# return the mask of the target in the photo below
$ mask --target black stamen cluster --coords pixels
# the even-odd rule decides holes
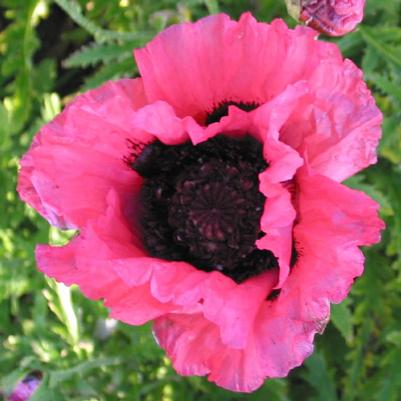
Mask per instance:
[[[277,267],[277,260],[270,251],[263,251],[256,248],[255,242],[261,235],[260,224],[265,198],[259,190],[258,174],[267,168],[267,164],[262,155],[262,145],[250,136],[234,139],[224,135],[220,135],[195,146],[188,142],[178,146],[167,146],[158,141],[146,146],[132,164],[133,169],[137,171],[144,179],[141,195],[141,210],[140,220],[144,244],[152,256],[168,260],[185,261],[204,271],[218,270],[239,282],[270,268]]]

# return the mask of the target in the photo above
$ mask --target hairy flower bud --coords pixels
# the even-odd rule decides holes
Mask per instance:
[[[365,2],[365,0],[286,0],[288,11],[294,18],[303,22],[322,33],[332,36],[339,36],[347,34],[354,29],[362,21]]]

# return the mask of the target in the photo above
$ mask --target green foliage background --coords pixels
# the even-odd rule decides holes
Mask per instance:
[[[401,401],[401,75],[401,0],[368,0],[364,24],[355,32],[337,41],[346,55],[363,68],[367,80],[385,116],[379,163],[348,181],[349,185],[367,192],[382,205],[381,213],[387,224],[382,243],[366,251],[367,259],[365,274],[354,286],[348,300],[332,308],[332,319],[324,335],[317,338],[316,352],[303,366],[293,371],[287,379],[267,381],[261,389],[250,395],[231,393],[218,388],[203,378],[184,378],[175,374],[169,362],[154,342],[149,327],[131,327],[123,324],[107,329],[113,322],[107,320],[107,311],[97,302],[88,301],[75,289],[69,289],[43,277],[35,268],[34,249],[36,243],[64,243],[70,233],[62,233],[52,228],[32,210],[18,200],[15,190],[18,161],[40,126],[51,119],[76,93],[96,86],[109,79],[135,75],[137,71],[131,55],[131,49],[142,45],[168,24],[193,19],[221,10],[237,18],[244,10],[250,10],[261,20],[270,21],[274,16],[288,18],[282,0],[190,0],[178,2],[167,0],[0,0],[0,200],[0,393],[7,394],[17,381],[29,371],[39,370],[44,373],[43,383],[32,399],[42,401],[66,400],[99,401],[107,400],[158,401],[182,400],[323,401]]]

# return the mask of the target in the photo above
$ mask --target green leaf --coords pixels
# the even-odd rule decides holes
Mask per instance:
[[[114,366],[119,365],[123,363],[123,358],[119,357],[113,357],[109,358],[101,358],[90,360],[85,361],[75,366],[70,368],[49,373],[49,388],[55,388],[61,383],[72,378],[73,376],[77,375],[82,377],[85,374],[94,369],[100,368],[104,368],[110,366]]]
[[[393,344],[397,347],[401,347],[401,331],[393,331],[386,335],[386,340]]]
[[[118,63],[113,63],[107,64],[103,66],[93,75],[90,78],[86,79],[83,88],[85,90],[97,87],[98,86],[107,80],[115,79],[119,78],[132,76],[136,70],[134,62],[131,57]]]
[[[138,43],[130,41],[122,44],[115,44],[111,43],[103,44],[92,43],[91,45],[82,48],[75,52],[64,61],[63,65],[68,68],[77,67],[85,67],[96,64],[108,62],[112,60],[125,59],[132,57],[132,51]]]
[[[342,52],[344,56],[349,57],[360,51],[363,44],[363,40],[362,36],[358,30],[342,37],[341,39],[337,40],[337,44],[339,45]]]
[[[358,390],[363,386],[362,379],[365,375],[365,369],[364,358],[367,347],[366,345],[372,333],[373,321],[368,317],[356,335],[358,340],[350,356],[352,362],[347,365],[347,376],[346,385],[344,389],[344,400],[351,401],[356,399],[359,400],[358,395]]]
[[[401,104],[401,87],[395,84],[385,77],[381,75],[373,73],[367,74],[367,78],[386,94],[390,95],[391,96]]]
[[[103,29],[87,18],[83,15],[81,7],[77,1],[73,0],[54,0],[71,18],[73,20],[84,29],[92,35],[94,36],[96,41],[101,42],[109,41],[114,40],[145,40],[149,38],[149,34],[142,32],[117,32],[105,29]]]
[[[317,401],[336,401],[338,400],[336,395],[335,384],[332,376],[329,372],[323,354],[316,352],[310,356],[305,363],[307,369],[307,373],[303,374],[305,379],[315,390],[317,394],[317,398],[314,399]]]
[[[9,143],[10,125],[9,127],[10,121],[10,117],[9,113],[2,102],[0,102],[0,149],[6,149]]]
[[[54,393],[53,389],[49,387],[49,379],[48,375],[44,375],[39,386],[29,399],[29,401],[53,401],[58,398]]]
[[[340,304],[332,305],[331,314],[331,319],[334,325],[339,331],[342,335],[348,344],[351,344],[353,340],[353,329],[352,314],[348,306],[347,302],[344,301]]]
[[[215,14],[219,12],[219,9],[218,0],[204,0],[206,6],[208,10],[209,14]]]
[[[401,67],[401,53],[400,49],[388,44],[381,39],[372,29],[361,25],[359,29],[365,41],[376,50],[376,52],[386,59],[389,62],[393,63],[399,67]]]

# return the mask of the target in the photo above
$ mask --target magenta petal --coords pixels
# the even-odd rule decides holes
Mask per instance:
[[[362,274],[364,258],[358,246],[374,244],[380,240],[380,232],[385,226],[377,215],[378,205],[362,192],[356,191],[334,182],[324,176],[309,176],[303,172],[299,177],[300,186],[299,207],[301,217],[299,225],[295,227],[294,235],[302,257],[294,270],[294,277],[292,281],[297,279],[309,281],[308,285],[316,298],[327,296],[331,302],[340,302],[347,294],[355,278]],[[303,277],[298,277],[297,270]]]
[[[43,128],[35,138],[30,149],[21,160],[21,170],[19,175],[18,190],[20,197],[41,213],[52,224],[65,228],[81,227],[87,221],[105,210],[105,198],[111,187],[122,195],[131,193],[138,183],[132,173],[124,164],[122,158],[130,152],[126,141],[131,137],[133,128],[132,113],[145,102],[141,80],[122,80],[108,83],[77,98],[58,116]]]
[[[170,27],[161,33],[144,48],[135,51],[135,57],[144,81],[145,91],[150,101],[164,100],[174,107],[180,117],[191,116],[201,122],[207,113],[224,101],[264,103],[285,89],[287,85],[305,79],[321,60],[327,58],[340,58],[339,52],[333,45],[315,41],[316,34],[312,29],[303,28],[293,31],[289,30],[283,21],[277,20],[270,25],[256,22],[250,14],[246,12],[238,22],[230,20],[228,16],[222,14],[206,17],[195,23],[186,23]]]
[[[271,270],[260,276],[248,280],[240,285],[229,281],[223,276],[219,274],[214,274],[213,280],[208,283],[203,308],[205,318],[214,323],[220,328],[220,337],[222,342],[233,349],[241,349],[245,347],[251,335],[259,309],[277,281],[277,271]]]
[[[220,328],[223,341],[235,347],[241,347],[246,343],[256,315],[266,295],[277,281],[277,276],[274,270],[239,285],[217,271],[211,274],[197,270],[186,262],[170,262],[148,257],[142,248],[135,233],[125,220],[118,195],[111,191],[107,197],[108,206],[105,215],[91,221],[67,246],[59,247],[38,245],[36,255],[39,269],[47,275],[67,285],[77,284],[86,296],[93,299],[103,299],[105,304],[110,310],[111,316],[130,324],[140,324],[166,313],[185,313],[202,312],[208,320],[215,322]],[[248,293],[252,293],[252,297],[244,297]],[[234,322],[238,328],[233,330]]]
[[[271,309],[266,305],[260,309],[251,335],[244,349],[235,349],[224,345],[221,341],[217,327],[198,315],[169,315],[155,320],[154,331],[157,339],[173,361],[174,368],[182,375],[208,375],[208,379],[218,385],[231,391],[252,392],[262,385],[266,377],[285,377],[290,369],[301,364],[306,357],[310,355],[313,350],[312,342],[313,334],[308,334],[308,328],[306,324],[288,319],[269,316]]]
[[[313,170],[337,181],[342,181],[377,161],[376,148],[381,135],[382,114],[376,105],[373,97],[362,79],[362,72],[349,60],[344,61],[322,61],[316,69],[308,82],[312,99],[298,105],[281,131],[280,139],[297,150],[309,163]]]
[[[121,262],[121,258],[140,257],[144,255],[143,250],[138,246],[136,237],[126,225],[123,216],[119,213],[120,207],[115,193],[111,192],[106,198],[108,205],[107,213],[96,220],[92,220],[90,224],[80,232],[80,235],[73,239],[68,245],[61,247],[55,247],[44,245],[38,245],[36,252],[36,257],[40,271],[67,285],[77,284],[86,296],[93,299],[103,299],[106,305],[111,311],[111,316],[131,324],[142,324],[169,311],[179,310],[168,304],[161,303],[151,295],[149,284],[143,277],[146,273],[142,267],[134,265],[130,272],[131,276],[136,276],[136,285],[134,292],[124,279],[124,274],[116,272]]]
[[[267,197],[261,221],[261,227],[266,235],[261,239],[257,241],[258,248],[270,250],[278,259],[280,269],[279,280],[276,286],[278,289],[282,286],[290,271],[290,262],[292,250],[292,231],[296,212],[292,203],[291,194],[282,183],[292,179],[297,169],[304,163],[297,151],[279,140],[280,131],[286,120],[308,93],[308,86],[304,81],[297,84],[287,87],[285,91],[274,99],[260,107],[252,113],[253,122],[258,128],[264,142],[264,154],[269,163],[269,167],[259,176],[260,182],[260,191]]]
[[[362,273],[364,257],[358,247],[371,244],[379,240],[383,222],[377,217],[377,204],[362,193],[350,189],[322,176],[309,176],[305,170],[298,174],[298,181],[301,188],[299,200],[300,223],[296,226],[295,233],[299,260],[286,280],[277,299],[270,302],[264,302],[253,322],[252,329],[245,344],[239,349],[224,343],[217,326],[208,322],[200,315],[167,315],[156,320],[154,327],[156,336],[173,361],[175,369],[182,375],[208,375],[208,379],[229,390],[247,392],[253,391],[261,385],[266,377],[285,377],[289,370],[299,365],[313,352],[313,337],[322,331],[327,323],[330,311],[330,302],[339,302],[346,296],[354,279]]]
[[[139,110],[132,119],[136,127],[142,130],[154,135],[162,142],[169,145],[174,145],[179,144],[188,139],[185,128],[180,119],[176,116],[173,108],[166,102],[159,101],[144,107]]]

